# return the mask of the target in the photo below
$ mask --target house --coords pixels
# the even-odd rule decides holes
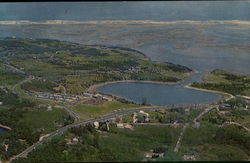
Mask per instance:
[[[144,112],[145,111],[140,110],[137,117],[137,121],[140,122],[149,122],[149,114]]]
[[[49,105],[47,108],[47,111],[52,111],[52,106]]]
[[[125,126],[124,124],[124,128],[129,129],[133,129],[133,126],[130,124],[126,124]]]
[[[145,154],[145,158],[149,159],[163,157],[164,155],[164,153],[158,153],[150,152],[146,152]]]
[[[72,139],[72,143],[76,143],[75,144],[79,142],[79,139],[76,137],[75,137]]]
[[[145,153],[145,158],[149,159],[153,158],[154,153],[150,152],[146,152],[148,153]]]
[[[98,129],[99,127],[99,122],[96,121],[93,123],[95,128]]]
[[[194,155],[184,155],[183,158],[184,161],[195,161],[196,159]]]
[[[118,123],[116,124],[117,128],[124,128],[124,127],[123,123]]]
[[[231,109],[231,106],[228,104],[222,104],[224,105],[219,105],[219,110],[227,110]]]
[[[106,97],[102,97],[103,100],[108,101],[112,101],[112,98]]]
[[[98,93],[92,96],[95,98],[102,98],[102,95]]]
[[[87,93],[83,93],[84,96],[91,97],[92,99],[93,95],[94,94]]]

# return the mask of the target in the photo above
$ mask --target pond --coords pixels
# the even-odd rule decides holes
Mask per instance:
[[[157,105],[161,105],[184,104],[198,104],[202,103],[205,104],[214,102],[220,99],[222,96],[218,94],[185,88],[183,86],[191,83],[194,81],[200,81],[200,77],[205,73],[200,73],[192,76],[192,79],[189,80],[180,84],[172,85],[153,84],[145,83],[132,82],[116,83],[106,85],[99,88],[96,90],[102,93],[116,95],[127,99],[140,104],[145,100],[148,104]]]

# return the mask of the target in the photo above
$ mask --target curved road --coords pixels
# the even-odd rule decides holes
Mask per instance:
[[[9,161],[10,162],[18,158],[22,157],[26,157],[26,156],[40,145],[46,142],[52,138],[56,136],[62,135],[64,133],[68,130],[75,127],[85,126],[87,124],[92,123],[96,121],[100,122],[105,121],[109,119],[124,115],[126,115],[135,112],[139,112],[140,110],[147,111],[163,110],[170,109],[178,109],[181,107],[185,107],[183,106],[197,108],[198,110],[198,107],[201,108],[208,105],[209,104],[190,104],[186,105],[180,104],[182,105],[166,106],[155,108],[138,108],[126,110],[116,111],[118,112],[113,112],[109,114],[107,114],[99,118],[95,119],[89,119],[84,122],[80,122],[73,124],[68,125],[61,128],[51,133],[46,137],[29,147],[25,150],[19,154],[11,158]],[[213,107],[215,106],[210,106]]]
[[[194,108],[198,109],[211,106],[210,104],[184,104],[172,105],[157,107],[151,107],[139,108],[124,110],[116,111],[102,116],[102,117],[95,119],[89,119],[83,122],[79,122],[80,118],[83,118],[78,114],[71,109],[74,105],[75,105],[80,101],[76,101],[78,102],[62,107],[77,121],[76,123],[65,126],[49,134],[41,140],[35,143],[31,146],[29,147],[19,154],[11,158],[8,162],[10,162],[21,157],[25,157],[31,152],[39,146],[56,136],[62,135],[64,133],[68,130],[75,127],[85,126],[87,124],[92,123],[96,121],[100,122],[103,121],[120,116],[126,115],[131,113],[141,111],[139,110],[148,111],[153,111],[170,109],[189,108]],[[33,76],[29,76],[29,77],[20,82],[16,84],[12,87],[12,92],[18,95],[18,93],[16,90],[16,88],[28,81],[32,80]],[[23,74],[27,74],[26,73],[10,65],[6,64],[3,64],[13,70]],[[198,116],[197,119],[199,119]]]

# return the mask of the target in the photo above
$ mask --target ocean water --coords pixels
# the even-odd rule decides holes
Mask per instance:
[[[187,66],[200,72],[199,75],[192,77],[192,80],[186,82],[178,85],[164,85],[150,84],[128,83],[118,83],[104,86],[98,89],[101,92],[123,96],[140,104],[145,96],[150,104],[161,105],[183,103],[209,103],[217,100],[222,97],[216,94],[183,88],[184,85],[195,81],[199,81],[204,72],[216,69],[220,69],[245,74],[250,74],[250,51],[249,47],[250,43],[250,29],[249,25],[245,25],[235,24],[196,25],[192,24],[183,25],[182,24],[154,26],[146,25],[51,25],[0,25],[0,37],[11,37],[13,36],[27,38],[46,38],[63,40],[85,44],[100,44],[133,48],[142,52],[154,61],[166,62],[170,62]],[[201,21],[207,22],[213,20],[221,21],[230,20],[250,21],[250,1],[202,1],[174,2],[168,1],[150,2],[77,2],[71,3],[67,2],[11,3],[0,3],[0,21],[15,20],[26,20],[35,21],[58,20],[93,21],[98,20],[141,20],[164,21],[180,21],[184,20]]]
[[[188,20],[250,20],[250,1],[205,1],[199,2],[199,1],[177,2],[165,1],[152,2],[154,1],[146,2],[128,2],[124,1],[125,2],[55,2],[32,2],[0,3],[0,20],[27,20],[36,21],[53,20],[57,19],[62,20],[76,20],[80,21],[99,20],[146,20],[165,21]]]

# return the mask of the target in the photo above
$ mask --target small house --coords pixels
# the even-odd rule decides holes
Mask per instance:
[[[219,108],[219,110],[227,110],[231,109],[231,106],[228,104],[223,104],[225,105],[220,105]]]
[[[99,122],[96,121],[93,123],[95,128],[98,129],[99,127]]]
[[[124,128],[124,127],[123,123],[118,123],[116,124],[117,128]]]
[[[93,97],[93,95],[89,93],[83,93],[83,95],[89,97]]]
[[[108,101],[112,101],[112,98],[106,97],[102,97],[103,100]]]

